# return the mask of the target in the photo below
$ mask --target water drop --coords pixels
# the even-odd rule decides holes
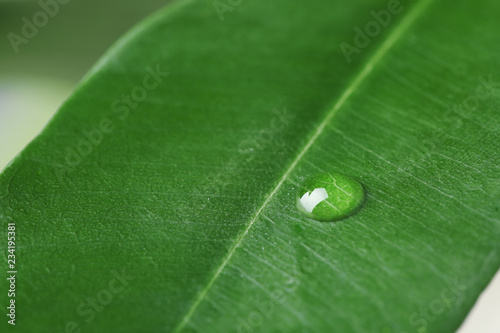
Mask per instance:
[[[348,176],[341,174],[340,173],[321,173],[310,177],[303,182],[299,187],[297,193],[297,207],[302,214],[309,218],[324,222],[341,220],[353,214],[359,210],[363,204],[365,195],[363,187],[358,181]]]

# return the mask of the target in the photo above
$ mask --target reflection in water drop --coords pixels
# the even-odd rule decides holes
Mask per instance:
[[[364,201],[365,194],[362,185],[354,179],[348,176],[337,173],[320,173],[305,180],[299,187],[297,193],[297,206],[300,212],[307,217],[320,221],[336,221],[348,217],[360,209]]]

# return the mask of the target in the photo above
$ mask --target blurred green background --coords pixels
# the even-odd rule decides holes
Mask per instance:
[[[172,0],[149,0],[133,1],[111,0],[71,0],[66,4],[60,4],[58,13],[48,19],[46,24],[38,28],[38,33],[25,44],[20,44],[18,54],[14,50],[8,37],[11,32],[22,37],[23,16],[33,23],[33,16],[42,9],[38,0],[10,1],[0,0],[0,140],[1,144],[0,157],[0,170],[36,136],[84,75],[110,46],[114,42],[135,24],[168,3]],[[52,0],[42,0],[48,4]]]

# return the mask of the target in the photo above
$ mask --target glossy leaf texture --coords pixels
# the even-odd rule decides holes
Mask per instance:
[[[6,169],[0,177],[2,250],[7,248],[7,223],[16,222],[17,243],[17,332],[67,332],[69,328],[89,332],[454,332],[500,265],[499,175],[498,141],[500,94],[499,2],[492,1],[403,1],[385,25],[366,36],[348,64],[340,44],[356,45],[356,26],[363,32],[376,13],[387,10],[394,1],[242,1],[223,12],[223,21],[211,2],[180,0],[140,24],[118,42],[93,69],[44,130]],[[296,189],[306,178],[325,171],[351,176],[362,184],[367,194],[363,208],[353,216],[333,223],[309,220],[296,209]],[[5,302],[8,285],[4,278],[0,285]]]

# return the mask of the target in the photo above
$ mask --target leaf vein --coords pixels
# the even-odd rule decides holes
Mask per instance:
[[[188,323],[197,309],[229,262],[247,234],[271,200],[278,191],[301,160],[318,138],[324,131],[326,127],[349,98],[370,74],[374,68],[414,21],[416,20],[432,0],[425,0],[418,3],[415,7],[390,34],[387,38],[376,51],[368,60],[366,64],[356,76],[331,109],[327,113],[324,119],[315,131],[306,144],[293,161],[271,193],[267,197],[262,205],[253,216],[244,231],[238,236],[225,257],[209,281],[205,288],[203,288],[196,298],[193,304],[174,331],[174,333],[180,332]]]

